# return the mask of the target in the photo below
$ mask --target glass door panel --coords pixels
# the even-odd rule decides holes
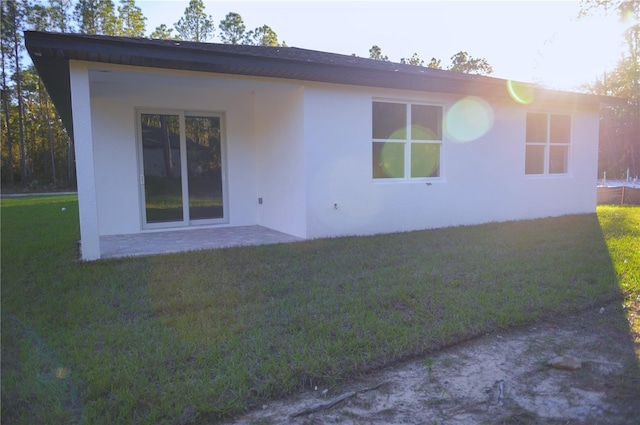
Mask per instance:
[[[143,160],[143,177],[145,200],[146,223],[184,222],[180,139],[180,122],[179,115],[150,114],[141,114],[141,125]]]
[[[220,117],[204,116],[185,116],[185,122],[187,165],[188,196],[189,216],[190,220],[223,219],[223,197],[221,135],[221,128]]]

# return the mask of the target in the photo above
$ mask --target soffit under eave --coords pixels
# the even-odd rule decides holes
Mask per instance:
[[[505,81],[472,75],[454,75],[443,71],[441,75],[430,75],[438,70],[425,69],[428,74],[403,72],[396,69],[387,70],[348,66],[341,64],[309,62],[222,53],[216,53],[194,50],[181,50],[166,46],[127,44],[121,42],[86,40],[81,38],[63,42],[56,42],[57,36],[48,37],[38,33],[30,33],[28,39],[36,54],[52,57],[79,60],[100,63],[107,63],[164,69],[168,69],[297,80],[382,88],[488,97],[508,97]]]
[[[393,70],[372,69],[325,63],[309,63],[251,56],[233,55],[194,51],[183,51],[165,46],[141,46],[119,43],[74,40],[65,44],[34,33],[29,34],[27,47],[35,62],[39,62],[38,71],[42,77],[70,134],[72,134],[72,118],[68,63],[69,59],[149,68],[181,70],[253,77],[264,77],[288,80],[308,81],[356,86],[406,90],[433,93],[446,93],[467,96],[476,96],[488,99],[506,99],[517,105],[510,95],[506,80],[477,76],[444,74],[431,75]],[[600,99],[596,96],[534,88],[535,97],[534,104],[538,107],[557,106],[585,109],[600,108]]]
[[[69,71],[69,64],[68,60],[54,59],[38,57],[32,55],[32,59],[38,73],[46,88],[71,139],[73,140],[73,120]]]

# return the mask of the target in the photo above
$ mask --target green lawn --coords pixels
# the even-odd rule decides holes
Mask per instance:
[[[2,199],[2,423],[174,424],[203,423],[256,406],[266,400],[318,385],[331,385],[365,371],[437,349],[471,337],[548,316],[640,294],[640,207],[598,207],[598,214],[364,237],[339,238],[280,245],[234,248],[193,253],[81,263],[77,259],[78,222],[77,199],[73,196]]]

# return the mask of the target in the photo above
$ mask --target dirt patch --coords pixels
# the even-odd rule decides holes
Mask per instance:
[[[637,424],[640,419],[640,335],[631,331],[622,306],[615,303],[574,315],[553,319],[525,328],[489,335],[397,366],[364,376],[340,388],[321,388],[298,395],[290,399],[273,402],[228,422],[239,425],[264,424],[490,424]],[[570,356],[582,363],[579,368],[571,371],[551,367],[548,362],[557,356]],[[627,307],[630,320],[638,320],[640,300]]]

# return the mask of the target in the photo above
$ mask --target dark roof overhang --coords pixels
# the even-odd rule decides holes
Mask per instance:
[[[69,60],[75,60],[124,65],[296,80],[430,92],[469,95],[492,98],[511,99],[506,80],[477,75],[467,74],[290,47],[273,47],[204,43],[170,40],[157,40],[93,35],[26,31],[25,36],[26,47],[68,131],[72,134],[72,115],[69,73]],[[549,90],[528,84],[528,90],[533,91],[536,101],[596,108],[602,103],[611,103],[612,99],[600,96]]]

